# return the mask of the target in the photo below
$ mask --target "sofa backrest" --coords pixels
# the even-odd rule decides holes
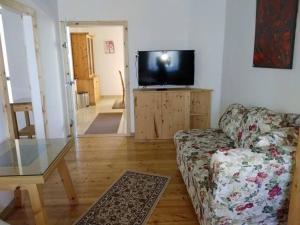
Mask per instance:
[[[236,147],[246,148],[250,148],[254,146],[263,144],[286,143],[296,143],[298,139],[298,131],[300,127],[300,114],[291,114],[277,113],[273,111],[263,107],[252,107],[248,109],[244,106],[240,104],[235,103],[235,104],[230,105],[220,119],[219,126],[227,136],[231,138],[235,143]],[[285,129],[290,128],[292,129]]]
[[[252,136],[250,141],[249,139],[249,142],[250,148],[258,148],[270,146],[297,146],[298,142],[299,130],[299,128],[295,127],[284,127],[282,128],[281,128],[264,133],[257,136]]]
[[[243,118],[240,129],[239,128],[238,135],[238,146],[243,148],[247,148],[251,147],[253,139],[265,133],[284,127],[284,121],[282,115],[273,111],[263,107],[251,107],[247,112]]]
[[[220,129],[222,129],[224,133],[234,141],[236,142],[238,139],[238,133],[241,126],[242,121],[244,117],[247,112],[247,108],[240,104],[236,103],[229,106],[221,117],[219,121],[219,125]]]
[[[296,127],[300,128],[300,114],[283,114],[282,113],[285,124],[286,127]]]

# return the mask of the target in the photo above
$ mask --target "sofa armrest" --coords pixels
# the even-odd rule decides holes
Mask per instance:
[[[258,222],[271,217],[279,218],[286,214],[284,212],[287,208],[287,203],[289,192],[289,187],[291,180],[291,174],[293,166],[295,148],[288,146],[286,147],[269,147],[250,149],[244,149],[218,150],[212,157],[210,168],[210,178],[212,187],[211,194],[211,202],[214,212],[217,217],[225,217],[233,219],[237,218],[243,219],[256,218]]]

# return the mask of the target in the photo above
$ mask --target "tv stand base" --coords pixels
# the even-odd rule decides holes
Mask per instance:
[[[211,112],[211,98],[212,90],[196,89],[159,89],[152,88],[154,89],[134,89],[134,96],[135,120],[135,138],[139,140],[157,140],[172,139],[178,130],[203,129],[210,128]]]

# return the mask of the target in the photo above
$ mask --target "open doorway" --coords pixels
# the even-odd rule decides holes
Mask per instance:
[[[73,104],[69,104],[73,109],[74,113],[69,115],[74,116],[74,124],[75,132],[78,136],[111,134],[118,135],[129,135],[130,128],[129,127],[129,91],[127,53],[127,25],[123,23],[105,23],[97,22],[91,23],[87,22],[81,23],[67,23],[63,28],[66,35],[67,57],[67,66],[69,70],[67,80],[71,80],[73,87],[68,97],[73,100]]]

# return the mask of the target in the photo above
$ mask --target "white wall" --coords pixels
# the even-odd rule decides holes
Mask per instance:
[[[60,20],[67,21],[84,21],[107,20],[124,20],[128,21],[129,35],[129,55],[130,81],[131,89],[137,87],[137,82],[135,66],[135,55],[138,50],[169,49],[186,49],[189,47],[188,43],[189,5],[187,1],[177,0],[132,0],[128,1],[120,0],[92,0],[88,1],[74,0],[58,0],[59,16]],[[133,104],[131,104],[132,127],[132,131],[134,131],[133,109]],[[132,101],[133,97],[131,92],[131,103]]]
[[[100,81],[99,85],[100,91],[101,96],[114,95],[122,95],[122,85],[120,80],[118,71],[120,70],[124,76],[124,47],[123,26],[89,26],[91,27],[79,28],[71,28],[71,32],[86,32],[94,36],[94,52],[95,74],[99,77]],[[105,41],[109,41],[110,40],[114,41],[115,50],[115,54],[105,54],[104,45]]]
[[[224,38],[225,24],[226,0],[191,0],[190,5],[189,43],[191,49],[196,49],[195,70],[195,86],[213,90],[212,111],[212,126],[216,128],[219,116],[221,97],[221,87],[223,68],[223,58]]]
[[[300,106],[298,96],[300,96],[300,87],[299,89],[300,80],[300,14],[298,17],[293,70],[268,69],[258,68],[253,68],[252,64],[253,60],[256,12],[256,0],[227,0],[227,12],[226,31],[224,57],[224,69],[222,97],[222,110],[229,104],[236,102],[242,103],[246,105],[250,105],[265,106],[277,111],[300,113]]]

